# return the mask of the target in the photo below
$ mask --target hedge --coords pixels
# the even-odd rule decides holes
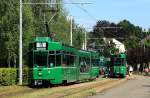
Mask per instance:
[[[16,85],[18,82],[18,70],[15,68],[0,68],[0,85],[6,86],[11,85]],[[30,77],[29,72],[29,68],[24,68],[23,71],[23,85],[27,85],[30,83],[28,82],[30,78],[29,75]]]
[[[24,68],[23,71],[23,85],[28,85],[31,77],[29,76],[31,76],[30,73],[30,68]]]
[[[15,85],[16,84],[17,76],[17,70],[14,68],[0,68],[0,85],[5,85],[3,86],[10,85]]]

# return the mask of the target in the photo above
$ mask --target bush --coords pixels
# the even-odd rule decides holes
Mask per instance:
[[[8,86],[9,85],[15,85],[17,80],[17,70],[14,68],[0,68],[0,85]]]
[[[28,85],[30,80],[30,68],[27,67],[23,69],[23,85]]]
[[[0,85],[6,86],[11,85],[16,85],[17,84],[19,79],[18,80],[19,72],[16,68],[0,68]],[[29,84],[30,76],[29,72],[29,68],[23,68],[23,85],[28,85]]]

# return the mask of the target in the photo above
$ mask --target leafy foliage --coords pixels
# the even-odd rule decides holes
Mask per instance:
[[[104,39],[106,38],[106,37],[110,39],[111,38],[116,37],[118,32],[115,32],[118,30],[115,28],[119,28],[116,26],[118,25],[114,23],[110,23],[109,21],[104,20],[102,21],[98,21],[94,27],[93,26],[93,31],[90,32],[89,37],[90,37],[89,44],[90,46],[88,47],[91,47],[91,45],[95,47],[92,48],[94,48],[100,52],[100,54],[107,56],[111,55],[110,54],[110,52],[114,52],[116,49],[115,50],[115,45],[109,40]],[[108,28],[110,27],[116,27],[114,28]]]
[[[125,44],[126,48],[126,49],[131,48],[139,47],[140,44],[139,43],[143,38],[149,35],[149,33],[148,32],[144,32],[141,27],[137,26],[136,26],[128,21],[129,20],[124,20],[119,22],[118,24],[112,23],[108,21],[104,20],[100,21],[99,20],[93,28],[93,32],[92,30],[89,35],[91,39],[92,38],[96,38],[97,39],[93,39],[89,40],[89,44],[92,43],[93,43],[99,47],[95,47],[96,49],[103,50],[103,53],[106,55],[108,55],[111,50],[116,50],[115,47],[108,43],[108,40],[111,40],[109,39],[114,38],[120,41]],[[106,40],[102,40],[105,38],[107,38]]]
[[[123,41],[127,49],[130,48],[134,48],[139,46],[139,41],[144,38],[144,32],[143,32],[141,27],[137,26],[136,26],[132,24],[128,21],[126,20],[124,20],[119,23],[117,24],[121,27],[123,28],[119,31],[122,32],[124,32],[125,36],[124,34],[124,41]]]
[[[0,74],[1,72],[0,77],[0,85],[5,85],[3,86],[10,85],[15,85],[17,80],[17,76],[16,73],[17,73],[16,69],[10,68],[0,68]]]
[[[28,85],[31,79],[31,70],[30,72],[31,69],[27,67],[26,67],[24,68],[23,69],[23,85]]]
[[[0,74],[1,72],[0,77],[0,85],[6,86],[11,85],[16,85],[18,80],[17,73],[17,69],[15,68],[0,68]],[[23,68],[23,85],[28,85],[30,80],[29,69],[30,68]]]
[[[71,20],[67,19],[68,14],[67,13],[65,9],[64,11],[63,5],[23,5],[23,59],[24,64],[27,64],[27,60],[28,56],[27,55],[29,51],[28,50],[28,46],[34,36],[47,36],[48,34],[45,29],[44,16],[45,14],[45,19],[49,24],[49,31],[52,33],[54,41],[58,41],[69,45],[70,39],[71,38],[67,36],[70,35],[70,21]],[[18,55],[19,41],[19,1],[17,0],[1,0],[0,5],[0,11],[1,15],[0,20],[0,67],[9,67],[14,65],[14,66],[18,65],[18,61],[19,53]],[[81,47],[81,43],[83,39],[81,35],[84,34],[80,31],[81,27],[74,23],[74,27],[76,27],[76,30],[75,30],[73,35],[75,36],[73,40],[75,47]],[[50,2],[53,0],[23,0],[23,2]],[[56,2],[62,2],[62,0],[56,0]],[[81,40],[76,40],[76,38],[78,38]],[[51,17],[56,16],[53,18]]]
[[[150,47],[150,39],[147,39],[144,43],[146,47]]]

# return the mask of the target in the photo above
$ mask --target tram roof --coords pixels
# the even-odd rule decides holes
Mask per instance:
[[[127,56],[123,53],[119,53],[121,54],[114,54],[111,56],[115,57],[124,58]]]
[[[35,39],[34,37],[32,41],[35,42],[52,42],[50,38],[48,37],[35,37]]]

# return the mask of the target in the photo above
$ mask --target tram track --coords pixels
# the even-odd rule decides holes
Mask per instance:
[[[106,85],[111,82],[116,81],[118,80],[103,80],[105,81],[101,81],[89,84],[79,85],[75,87],[67,89],[66,88],[64,93],[64,91],[62,91],[55,93],[49,95],[43,98],[45,98],[64,98],[68,96],[72,96],[72,95],[80,93],[89,89],[89,90],[98,87],[96,86],[101,86]],[[41,98],[42,98],[44,97],[42,96]]]
[[[26,86],[15,86],[1,87],[0,90],[0,98],[10,98],[14,97],[15,98],[15,96],[18,97],[16,96],[21,97],[23,95],[30,94],[42,91],[50,90],[50,93],[58,93],[64,90],[64,89],[67,90],[72,89],[70,88],[74,89],[76,86],[77,85],[83,85],[84,83],[80,83],[82,84],[75,84],[67,86],[60,86],[49,88],[30,88]],[[91,82],[87,82],[85,83],[90,83]]]
[[[100,92],[112,87],[126,81],[122,80],[110,80],[112,81],[108,81],[104,83],[100,84],[102,85],[91,86],[93,87],[83,89],[78,92],[76,92],[71,94],[65,95],[67,96],[59,97],[60,98],[77,98],[84,97],[98,93],[100,93]]]

